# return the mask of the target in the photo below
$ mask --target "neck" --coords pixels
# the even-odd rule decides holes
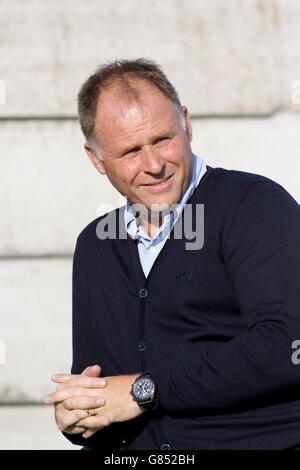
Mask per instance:
[[[147,233],[150,238],[154,238],[159,230],[159,229],[163,223],[164,215],[166,215],[161,212],[153,212],[149,211],[148,214],[148,218],[147,220],[143,219],[141,219],[141,226],[145,233]]]

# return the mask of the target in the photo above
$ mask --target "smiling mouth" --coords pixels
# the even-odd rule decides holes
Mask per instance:
[[[168,181],[173,175],[171,175],[158,182],[150,183],[151,184],[146,184],[143,186],[155,187],[153,186],[158,186],[162,185]]]

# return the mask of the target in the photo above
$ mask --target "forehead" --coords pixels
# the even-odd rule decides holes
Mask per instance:
[[[173,103],[157,88],[153,85],[139,79],[135,79],[130,82],[128,86],[113,85],[102,91],[98,101],[97,107],[95,131],[100,131],[107,127],[107,124],[114,127],[125,126],[135,123],[142,120],[147,121],[166,121],[173,122],[177,114]]]

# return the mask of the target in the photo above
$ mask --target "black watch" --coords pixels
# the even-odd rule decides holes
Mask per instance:
[[[135,381],[132,385],[130,392],[133,397],[133,399],[137,402],[139,406],[143,406],[149,408],[150,408],[154,405],[156,392],[156,385],[151,375],[149,374],[142,374],[141,376],[137,377]]]

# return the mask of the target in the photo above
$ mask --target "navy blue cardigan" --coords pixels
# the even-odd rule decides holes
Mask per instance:
[[[300,337],[300,206],[278,183],[262,176],[244,172],[209,167],[189,201],[194,206],[204,204],[204,246],[198,250],[185,250],[186,238],[175,238],[173,230],[146,279],[140,263],[136,242],[124,234],[122,207],[110,214],[119,215],[117,227],[123,238],[101,240],[96,236],[97,224],[104,216],[93,220],[78,236],[73,262],[73,358],[72,373],[81,373],[86,366],[99,363],[105,376],[150,372],[157,383],[158,391],[155,408],[129,422],[112,424],[88,439],[63,433],[73,443],[105,450],[114,450],[125,444],[128,449],[289,449],[300,445],[300,366],[292,362],[292,343]]]

